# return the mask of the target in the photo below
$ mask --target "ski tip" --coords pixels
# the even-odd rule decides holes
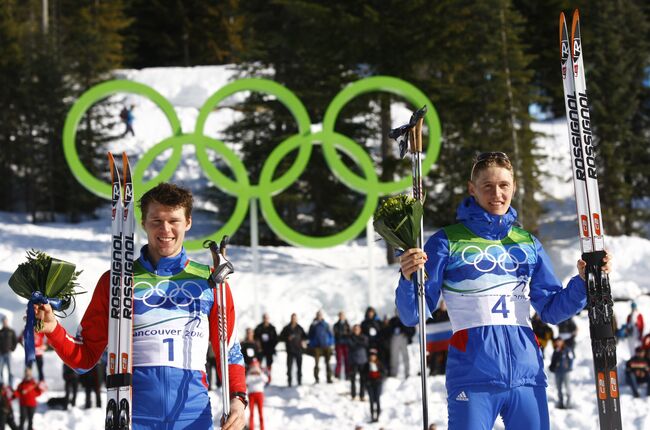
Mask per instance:
[[[116,166],[114,157],[112,153],[108,152],[109,167],[111,174],[111,181],[115,183],[116,175]]]
[[[577,37],[578,38],[580,38],[579,17],[579,10],[575,9],[573,14],[572,25],[572,29],[571,40],[573,40]]]
[[[123,151],[122,156],[123,170],[126,181],[131,182],[131,170],[130,165],[127,154]]]

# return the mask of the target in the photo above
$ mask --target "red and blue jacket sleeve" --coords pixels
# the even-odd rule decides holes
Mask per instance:
[[[52,346],[64,363],[79,373],[83,373],[93,368],[99,360],[107,345],[108,325],[109,271],[100,277],[90,302],[82,318],[78,334],[73,338],[59,323],[52,333],[47,334],[48,343]]]
[[[229,388],[231,393],[239,392],[246,393],[246,387],[244,359],[238,339],[236,325],[236,314],[232,294],[228,283],[226,282],[226,311],[228,338],[228,360]],[[220,364],[219,333],[218,327],[217,290],[215,287],[214,292],[214,304],[210,313],[210,340],[216,358],[216,362]],[[222,372],[219,364],[217,368],[220,378]]]

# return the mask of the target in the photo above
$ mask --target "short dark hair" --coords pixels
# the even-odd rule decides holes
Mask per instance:
[[[171,183],[167,183],[163,182],[145,193],[139,201],[143,221],[146,219],[148,207],[153,201],[172,208],[182,207],[185,212],[186,219],[190,220],[193,206],[193,196],[190,190]]]

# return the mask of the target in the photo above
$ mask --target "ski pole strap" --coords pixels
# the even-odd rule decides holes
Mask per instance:
[[[118,374],[108,375],[106,378],[106,388],[111,388],[128,386],[132,386],[132,373],[124,373],[122,374]]]
[[[209,248],[212,254],[214,263],[214,270],[209,279],[213,282],[215,286],[224,282],[227,277],[234,272],[234,265],[226,258],[225,249],[229,239],[228,236],[225,236],[218,248],[216,241],[208,240],[204,241],[203,245],[205,248]]]
[[[34,305],[41,304],[50,304],[54,310],[60,310],[63,300],[57,299],[49,298],[39,291],[34,291],[27,305],[27,315],[24,336],[25,358],[25,364],[29,367],[35,360],[35,344],[34,346],[35,338],[34,334],[35,316]]]
[[[409,148],[409,140],[413,141],[415,139],[415,135],[411,136],[411,132],[424,117],[427,111],[426,105],[421,108],[412,114],[409,123],[393,129],[389,132],[389,138],[396,140],[398,142],[400,150],[400,158],[404,157]]]

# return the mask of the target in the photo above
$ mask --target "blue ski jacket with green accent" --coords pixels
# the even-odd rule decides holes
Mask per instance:
[[[479,206],[473,197],[468,197],[457,208],[458,224],[439,230],[426,243],[424,249],[427,254],[425,291],[427,316],[436,308],[441,294],[446,301],[454,333],[451,339],[447,363],[446,384],[449,392],[464,387],[486,385],[507,388],[525,385],[534,386],[547,386],[541,350],[530,325],[531,305],[544,322],[556,324],[578,313],[586,304],[585,282],[576,274],[564,288],[553,272],[550,259],[537,238],[515,225],[517,214],[511,207],[505,215],[492,215]],[[419,322],[416,292],[413,283],[401,276],[396,291],[396,303],[400,318],[405,325],[414,326]]]

